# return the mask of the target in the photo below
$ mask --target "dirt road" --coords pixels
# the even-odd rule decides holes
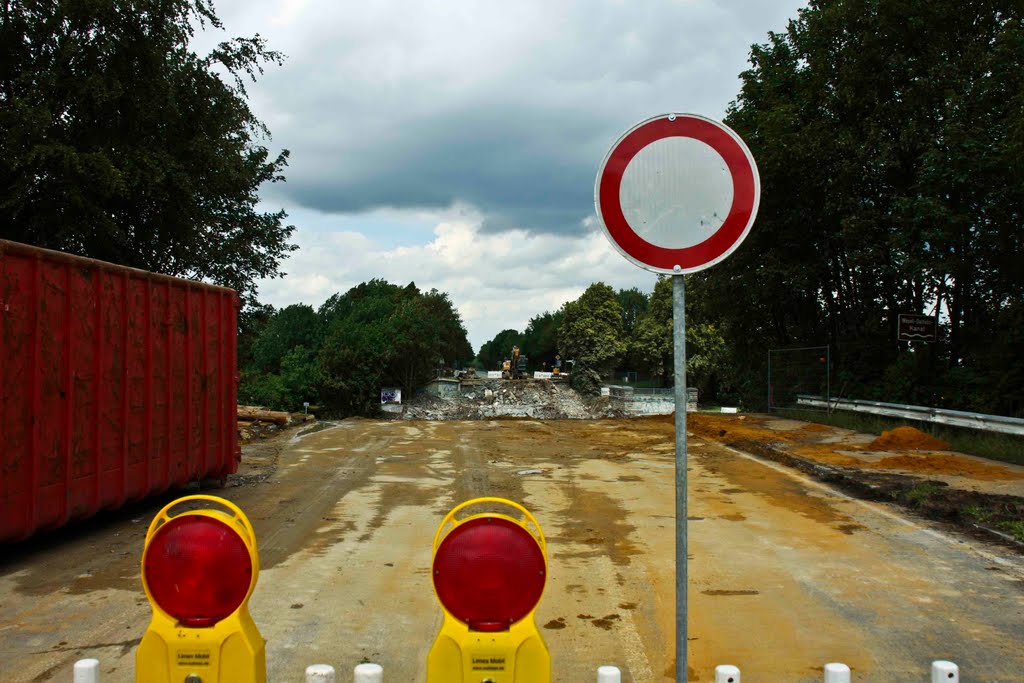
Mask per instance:
[[[270,681],[300,681],[305,664],[327,662],[346,672],[362,660],[382,663],[387,681],[423,681],[426,652],[441,622],[430,584],[430,541],[438,523],[449,507],[470,497],[495,494],[521,501],[538,517],[548,538],[552,564],[537,620],[552,652],[555,681],[591,681],[599,664],[618,664],[629,681],[671,681],[674,669],[673,433],[667,420],[403,422],[353,420],[285,442],[280,449],[263,443],[246,453],[246,474],[220,493],[241,505],[255,524],[263,568],[250,606],[266,642]],[[853,500],[793,470],[694,436],[690,439],[690,680],[710,681],[715,663],[736,663],[752,681],[820,681],[824,662],[846,661],[858,681],[926,680],[928,661],[945,657],[960,664],[966,681],[1019,681],[1024,659],[1024,560],[1008,550],[956,535],[894,508]],[[134,650],[150,616],[137,576],[144,527],[160,505],[155,501],[0,553],[0,678],[9,681],[70,680],[70,666],[78,657],[98,656],[107,682],[132,681]]]

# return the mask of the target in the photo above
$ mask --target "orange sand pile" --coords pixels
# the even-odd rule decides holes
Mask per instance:
[[[911,471],[938,474],[957,475],[990,480],[1005,480],[1020,479],[1024,477],[1008,468],[997,465],[990,465],[960,456],[932,454],[934,455],[903,455],[883,458],[875,463],[864,463],[860,467]]]
[[[868,445],[868,449],[879,450],[946,450],[950,448],[949,444],[922,432],[914,427],[902,426],[889,431],[883,431],[882,435],[874,440]]]
[[[687,415],[687,429],[699,435],[715,438],[728,436],[732,440],[738,439],[764,441],[768,440],[785,441],[792,440],[799,432],[774,431],[765,426],[765,420],[758,416],[749,416],[723,415],[703,413],[691,413]]]

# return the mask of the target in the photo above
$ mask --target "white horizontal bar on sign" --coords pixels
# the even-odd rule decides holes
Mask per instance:
[[[552,379],[552,372],[534,371],[534,379]]]

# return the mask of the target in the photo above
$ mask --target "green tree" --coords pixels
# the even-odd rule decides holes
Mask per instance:
[[[726,119],[750,145],[761,172],[763,192],[758,220],[745,243],[728,259],[695,277],[703,317],[724,337],[735,384],[753,402],[763,396],[766,348],[830,344],[847,395],[968,407],[981,403],[1008,414],[1024,410],[1024,389],[993,399],[992,385],[1024,361],[1019,355],[1000,374],[988,360],[1001,345],[992,343],[1024,303],[1024,250],[1019,239],[1024,191],[1024,10],[1018,1],[978,0],[911,3],[894,0],[813,0],[786,29],[751,50],[751,68],[742,74],[742,90]],[[938,345],[912,362],[896,339],[897,314],[936,311],[947,312]]]
[[[317,314],[310,305],[296,304],[281,309],[268,321],[253,345],[252,350],[254,366],[262,371],[276,373],[280,372],[283,359],[295,348],[301,346],[311,349],[318,348],[320,321]]]
[[[412,396],[416,388],[434,376],[438,367],[471,357],[472,352],[459,316],[447,294],[433,290],[423,295],[414,283],[401,287],[380,280],[373,280],[353,288],[343,295],[333,295],[319,310],[324,332],[319,354],[321,387],[319,397],[328,407],[345,414],[366,414],[374,411],[379,402],[379,390],[385,386],[401,386],[406,396]]]
[[[576,361],[572,371],[572,384],[583,394],[596,394],[602,378],[607,377],[615,368],[627,350],[622,308],[613,289],[606,284],[598,282],[593,284],[576,300],[564,306],[562,323],[559,329],[559,349],[562,357]]]
[[[497,370],[503,360],[511,358],[511,351],[513,346],[523,347],[523,336],[519,331],[512,329],[505,329],[500,332],[491,340],[482,345],[477,356],[478,360],[486,370]]]
[[[549,369],[553,367],[558,353],[558,331],[564,315],[560,310],[555,312],[546,312],[531,318],[522,336],[522,344],[523,354],[529,357],[534,367],[539,368],[546,364]]]
[[[257,304],[250,306],[245,306],[239,311],[238,320],[237,355],[237,364],[239,368],[250,368],[253,364],[253,347],[265,328],[273,318],[276,312],[272,305]]]
[[[0,25],[0,237],[66,251],[157,272],[234,286],[252,304],[255,279],[279,275],[279,263],[292,248],[287,241],[294,228],[284,224],[286,213],[257,211],[258,190],[264,183],[282,180],[288,151],[274,155],[260,142],[270,135],[246,103],[245,82],[261,73],[265,63],[280,63],[282,58],[258,36],[227,40],[203,57],[192,52],[188,46],[197,25],[222,28],[210,0],[9,0],[3,4]]]
[[[649,300],[649,296],[635,287],[628,289],[622,289],[617,292],[616,297],[622,307],[623,313],[623,327],[624,333],[628,336],[632,335],[635,325],[639,319],[647,309]]]
[[[725,339],[714,322],[705,319],[703,309],[693,303],[701,297],[699,282],[693,276],[687,276],[686,345],[686,361],[687,387],[697,387],[702,400],[736,399],[732,383],[730,369],[731,358],[728,352]],[[651,295],[648,308],[638,321],[631,342],[631,353],[640,360],[642,368],[664,384],[674,384],[674,326],[673,281],[670,277],[660,277]]]
[[[672,280],[666,277],[659,278],[651,295],[646,309],[637,320],[630,344],[630,353],[651,376],[663,383],[670,383],[673,378],[673,317]]]

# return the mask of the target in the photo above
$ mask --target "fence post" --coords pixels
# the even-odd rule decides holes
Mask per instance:
[[[354,683],[383,683],[383,669],[381,665],[370,663],[364,663],[356,666],[354,672]]]
[[[718,665],[715,670],[715,683],[740,683],[740,672],[739,668],[733,665]]]
[[[336,674],[335,670],[332,666],[323,664],[309,665],[305,670],[305,679],[306,683],[335,683],[336,679]]]
[[[932,683],[959,683],[959,668],[955,663],[943,660],[939,660],[932,663],[931,678]]]
[[[100,663],[97,659],[91,658],[79,660],[75,663],[73,669],[73,683],[99,683],[100,679],[99,667]]]
[[[824,683],[850,683],[851,679],[851,670],[847,665],[840,663],[827,663],[824,668]]]
[[[621,672],[616,666],[599,666],[597,673],[597,683],[621,683]]]

